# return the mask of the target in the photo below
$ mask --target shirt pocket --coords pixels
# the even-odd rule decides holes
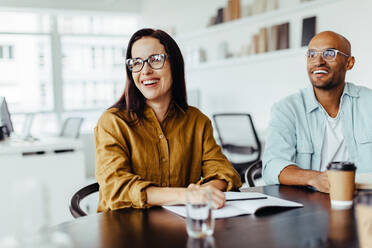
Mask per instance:
[[[368,159],[372,159],[372,134],[367,133],[364,135],[356,135],[355,137],[357,144],[357,156],[359,159],[366,160],[368,157]]]
[[[372,120],[372,116],[368,113],[357,112],[355,115],[353,124],[354,130],[355,139],[358,145],[359,144],[367,144],[367,145],[372,143],[372,131],[371,126]]]
[[[310,169],[311,167],[311,160],[314,153],[314,151],[313,146],[309,143],[307,144],[301,144],[297,146],[296,157],[296,161],[295,161],[297,165],[304,169]]]
[[[372,145],[372,133],[368,134],[369,133],[362,135],[356,135],[356,140],[358,144],[365,144],[369,145],[368,144]]]
[[[363,173],[364,172],[371,172],[371,164],[370,164],[372,160],[372,134],[367,133],[363,136],[364,135],[356,135],[355,137],[357,144],[357,157],[355,158],[357,167],[357,172]]]
[[[313,154],[314,152],[313,144],[311,140],[304,135],[298,134],[297,133],[296,145],[297,143],[296,152],[299,154]]]
[[[297,152],[300,153],[310,153],[310,154],[314,153],[314,150],[312,145],[310,144],[299,144],[297,147]]]

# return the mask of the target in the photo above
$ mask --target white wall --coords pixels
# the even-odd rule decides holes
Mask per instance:
[[[170,31],[175,31],[176,35],[195,31],[207,26],[211,17],[217,13],[217,9],[227,6],[227,0],[142,0],[140,9],[142,17],[142,27],[155,27]],[[279,5],[283,7],[287,7],[299,2],[301,0],[277,0]],[[254,0],[240,0],[241,5],[252,4]]]
[[[185,32],[191,32],[202,27],[205,27],[209,21],[210,17],[215,14],[218,8],[222,7],[226,4],[226,0],[176,0],[178,1],[170,0],[143,0],[141,7],[141,25],[144,27],[154,27],[163,29],[169,31],[175,31],[177,34]]]
[[[331,30],[341,33],[351,41],[353,54],[356,58],[356,64],[354,68],[347,76],[347,80],[371,87],[372,83],[368,69],[372,51],[370,47],[372,36],[369,26],[372,21],[372,16],[369,12],[372,8],[372,1],[366,0],[340,0],[310,8],[302,10],[289,16],[273,17],[273,20],[263,20],[259,23],[255,23],[250,27],[218,33],[209,34],[195,38],[191,41],[185,38],[193,32],[204,28],[209,17],[215,12],[217,7],[224,5],[224,1],[186,1],[146,0],[142,7],[143,22],[142,26],[159,27],[176,26],[177,35],[176,39],[180,44],[182,51],[186,54],[185,46],[191,43],[199,43],[205,46],[216,46],[216,40],[221,41],[226,36],[233,49],[239,46],[239,42],[250,39],[254,28],[257,32],[259,27],[268,26],[287,21],[291,21],[291,43],[295,49],[291,51],[268,56],[260,55],[258,59],[247,59],[244,63],[226,67],[218,66],[209,68],[191,69],[187,65],[187,85],[189,89],[197,88],[201,89],[201,110],[210,116],[216,112],[252,112],[256,126],[262,131],[268,126],[271,105],[281,98],[300,89],[309,84],[305,67],[305,49],[300,49],[301,19],[316,14],[318,31]],[[155,18],[145,18],[158,11],[163,14]]]

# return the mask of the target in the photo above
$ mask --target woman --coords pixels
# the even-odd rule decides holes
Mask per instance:
[[[105,211],[128,207],[141,208],[185,203],[185,196],[187,187],[208,187],[212,193],[214,206],[218,208],[224,206],[225,198],[222,191],[236,189],[241,186],[240,177],[227,160],[214,140],[212,126],[210,120],[197,109],[187,105],[183,58],[179,48],[174,40],[162,30],[143,29],[136,32],[130,39],[126,56],[127,85],[123,95],[116,104],[102,115],[95,129],[96,151],[96,177],[100,187],[100,195],[98,211]]]

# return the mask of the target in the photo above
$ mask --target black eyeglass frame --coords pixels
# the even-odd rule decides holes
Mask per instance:
[[[315,60],[319,55],[318,54],[321,54],[322,58],[327,61],[334,61],[337,57],[338,52],[346,57],[350,57],[351,55],[346,54],[336,49],[332,48],[328,48],[321,51],[317,51],[312,49],[308,50],[307,49],[306,55],[307,59],[311,60]],[[335,52],[335,55],[333,59],[326,59],[324,53],[328,51],[332,51]],[[310,52],[313,52],[318,55],[312,58],[308,56]]]
[[[158,70],[163,68],[166,60],[168,56],[165,54],[153,54],[148,57],[148,58],[144,60],[140,58],[132,58],[128,59],[125,61],[126,65],[130,71],[136,73],[136,72],[140,72],[143,68],[146,62],[147,62],[151,69]],[[158,68],[154,68],[149,61],[154,56],[161,56],[163,60],[163,61],[162,65]],[[129,62],[134,60],[138,60],[142,62],[142,65],[140,69],[138,70],[132,70],[134,69],[130,67]]]

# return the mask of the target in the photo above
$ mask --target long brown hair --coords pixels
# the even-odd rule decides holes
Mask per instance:
[[[184,61],[180,49],[174,39],[164,31],[151,29],[141,29],[134,33],[129,41],[126,54],[126,59],[132,58],[131,50],[134,43],[136,41],[143,37],[152,37],[158,39],[159,41],[164,47],[169,59],[172,77],[172,85],[171,89],[173,101],[184,110],[186,110],[188,106],[187,101],[184,65]],[[135,113],[138,119],[142,119],[144,110],[146,103],[146,99],[136,86],[133,79],[131,71],[126,67],[127,80],[125,89],[121,97],[111,108],[117,108],[120,110],[126,110],[130,113]]]

